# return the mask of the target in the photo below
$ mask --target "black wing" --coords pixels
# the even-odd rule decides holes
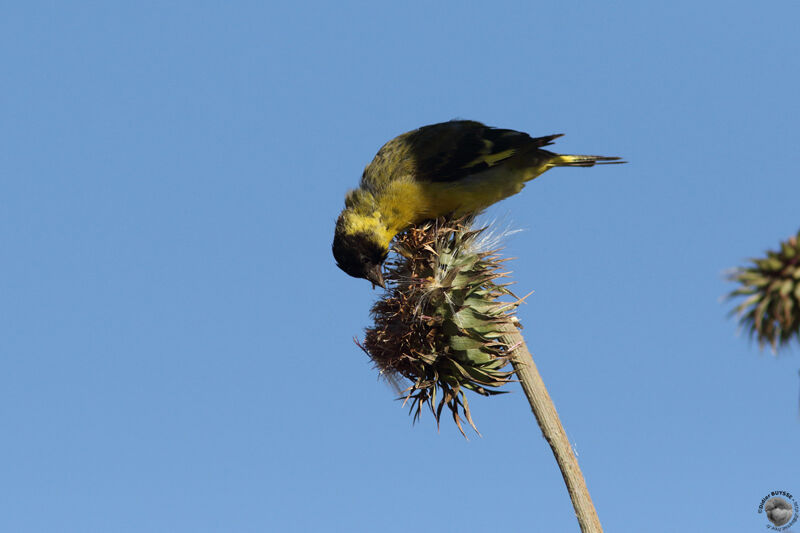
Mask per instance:
[[[422,127],[408,134],[407,142],[414,162],[416,179],[423,181],[440,182],[455,181],[487,169],[521,153],[529,153],[533,150],[550,144],[562,134],[533,138],[525,133],[512,130],[493,128],[474,121],[451,121]]]

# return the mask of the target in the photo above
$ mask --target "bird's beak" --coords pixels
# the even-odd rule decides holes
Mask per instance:
[[[377,285],[384,289],[386,288],[380,264],[376,264],[370,266],[366,271],[365,278],[373,284],[373,289]]]

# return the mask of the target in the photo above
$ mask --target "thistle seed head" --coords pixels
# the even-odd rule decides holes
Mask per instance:
[[[510,381],[514,371],[506,370],[513,347],[500,340],[504,333],[515,327],[514,311],[521,302],[508,288],[507,273],[501,271],[502,262],[497,249],[488,249],[487,242],[496,245],[496,239],[491,239],[486,227],[473,230],[471,217],[454,220],[441,219],[413,227],[396,237],[393,256],[386,263],[387,290],[372,308],[373,326],[367,329],[363,343],[359,344],[371,358],[381,375],[408,380],[411,384],[400,393],[416,421],[420,416],[423,405],[428,405],[439,425],[442,411],[447,406],[463,435],[462,417],[477,431],[471,416],[465,391],[469,390],[485,396],[502,393],[497,389]]]

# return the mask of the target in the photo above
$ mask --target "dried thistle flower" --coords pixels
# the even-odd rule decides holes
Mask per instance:
[[[728,274],[728,280],[740,283],[741,287],[731,292],[727,297],[732,298],[741,296],[746,298],[732,310],[731,314],[738,315],[740,324],[746,329],[751,337],[756,337],[761,348],[768,342],[771,346],[773,352],[789,343],[793,337],[800,341],[800,230],[796,235],[781,243],[778,251],[768,251],[766,257],[751,259],[751,265],[737,268]]]
[[[439,426],[442,410],[447,405],[462,435],[461,415],[478,432],[471,416],[465,389],[486,396],[503,393],[497,389],[510,381],[514,371],[505,370],[514,347],[501,340],[502,335],[518,325],[513,313],[521,302],[508,288],[509,283],[499,283],[508,274],[500,271],[503,260],[499,257],[496,242],[487,235],[487,228],[473,229],[471,216],[455,220],[439,220],[412,227],[397,237],[394,246],[395,255],[387,262],[386,280],[390,283],[384,295],[372,308],[374,326],[367,329],[362,346],[382,374],[390,378],[403,377],[412,383],[402,393],[416,421],[420,416],[423,404],[429,406]],[[499,301],[504,296],[510,297],[512,301]]]

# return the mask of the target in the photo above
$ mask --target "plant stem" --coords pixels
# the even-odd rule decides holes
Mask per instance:
[[[602,528],[582,474],[565,431],[561,423],[554,405],[521,334],[515,327],[510,327],[508,332],[501,338],[506,344],[515,347],[511,356],[511,361],[517,375],[544,437],[550,446],[560,469],[567,487],[582,533],[602,533]]]

